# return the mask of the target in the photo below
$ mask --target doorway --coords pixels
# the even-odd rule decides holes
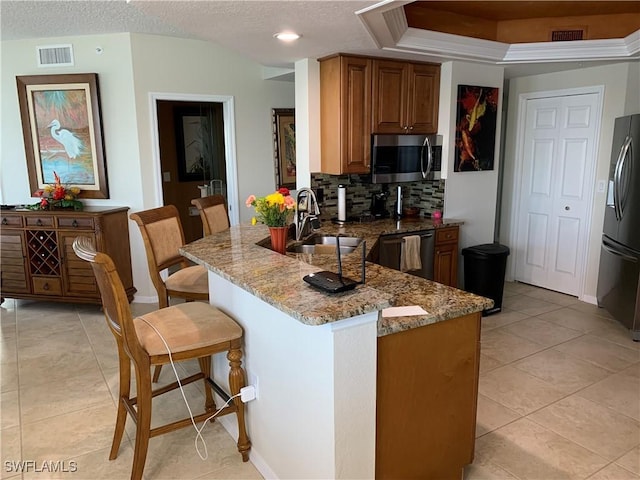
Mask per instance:
[[[584,290],[584,278],[594,185],[594,180],[602,104],[602,88],[596,87],[566,92],[540,92],[521,99],[521,115],[518,127],[519,138],[520,188],[516,193],[518,202],[516,232],[515,280],[571,295],[581,297]]]
[[[222,193],[226,198],[230,222],[233,226],[239,222],[237,204],[237,170],[235,150],[233,96],[209,96],[177,94],[151,94],[152,115],[154,139],[157,188],[156,205],[172,204],[177,207],[187,243],[203,237],[202,223],[196,208],[190,204],[192,199],[212,193]]]

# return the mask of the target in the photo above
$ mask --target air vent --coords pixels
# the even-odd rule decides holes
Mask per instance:
[[[584,30],[579,29],[577,30],[559,30],[551,32],[551,41],[569,41],[584,40]]]
[[[72,44],[67,44],[65,45],[60,45],[38,46],[37,49],[37,61],[39,67],[60,66],[73,66],[74,62]]]

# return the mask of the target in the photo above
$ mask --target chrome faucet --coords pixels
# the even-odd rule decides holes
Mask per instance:
[[[303,187],[298,190],[296,196],[296,209],[294,222],[296,230],[296,241],[300,241],[305,234],[305,230],[310,226],[314,230],[318,229],[320,226],[319,216],[320,212],[317,200],[314,191],[307,187]]]

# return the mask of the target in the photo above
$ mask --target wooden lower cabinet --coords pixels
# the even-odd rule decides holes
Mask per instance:
[[[98,251],[106,253],[113,259],[130,301],[136,290],[133,285],[129,240],[127,207],[109,207],[103,208],[91,207],[81,211],[56,210],[52,211],[22,211],[0,210],[0,294],[1,298],[23,298],[58,301],[101,304],[101,299],[91,265],[75,256],[72,246],[74,239],[81,234],[93,240]]]
[[[457,288],[458,254],[459,226],[440,228],[435,230],[436,234],[434,258],[434,280],[445,285]]]
[[[377,367],[376,454],[376,479],[420,479],[457,480],[462,479],[464,466],[472,463],[474,455],[480,347],[480,328],[481,312],[378,338]]]

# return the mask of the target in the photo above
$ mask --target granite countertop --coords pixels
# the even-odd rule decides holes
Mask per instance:
[[[332,255],[289,253],[281,255],[261,245],[269,245],[267,226],[240,225],[193,242],[180,249],[181,254],[212,271],[307,325],[320,325],[393,306],[421,306],[428,314],[400,317],[379,317],[377,335],[382,336],[481,311],[494,305],[492,300],[368,262],[366,266],[366,283],[351,291],[338,294],[323,293],[311,287],[302,280],[303,275],[322,270],[336,271],[336,258]],[[324,221],[320,230],[321,233],[364,237],[369,251],[381,234],[404,233],[463,224],[452,219],[434,223],[431,219],[420,218],[397,221],[388,219],[365,223],[352,223],[341,226]],[[356,280],[360,280],[361,250],[359,246],[353,253],[343,256],[343,275]]]

